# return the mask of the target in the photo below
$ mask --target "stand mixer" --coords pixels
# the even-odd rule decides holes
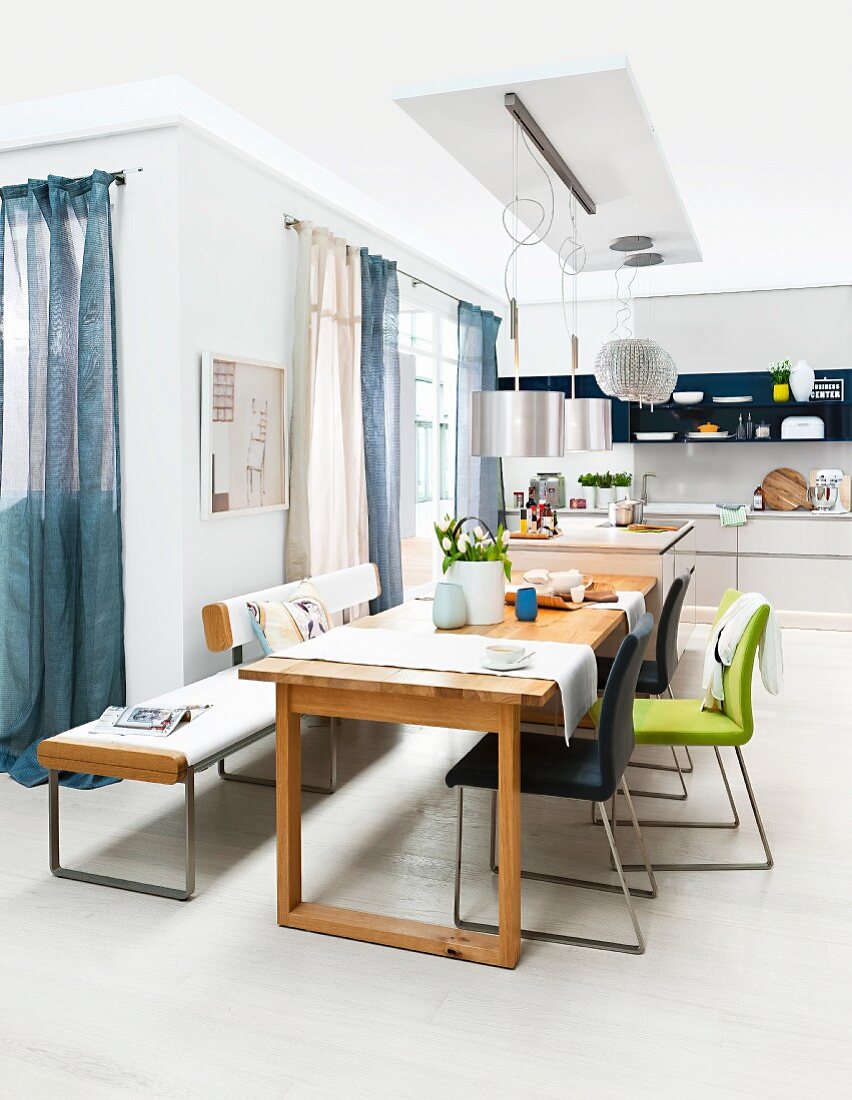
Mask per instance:
[[[839,469],[828,468],[816,471],[813,484],[807,490],[808,500],[816,513],[829,514],[833,512],[847,512],[841,501],[841,487],[844,476],[843,471]]]

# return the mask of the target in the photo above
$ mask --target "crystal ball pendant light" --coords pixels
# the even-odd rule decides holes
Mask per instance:
[[[678,376],[677,368],[670,354],[653,339],[631,337],[615,338],[603,344],[596,357],[594,375],[602,391],[610,396],[623,400],[654,405],[668,401],[676,385]],[[630,236],[615,239],[610,246],[613,251],[632,254],[627,256],[622,266],[629,269],[650,268],[662,263],[664,258],[658,253],[649,251],[653,244],[652,238],[643,236]],[[629,288],[621,300],[623,310],[629,318],[631,302]]]

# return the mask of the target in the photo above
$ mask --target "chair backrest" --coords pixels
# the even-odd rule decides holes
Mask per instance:
[[[293,595],[302,582],[296,581],[231,598],[202,607],[202,617],[207,647],[214,652],[220,652],[245,645],[256,640],[246,602],[266,602],[285,601]],[[351,609],[376,598],[381,590],[378,569],[372,562],[309,578],[331,615]]]
[[[653,616],[646,612],[640,619],[635,628],[621,642],[608,678],[602,701],[598,730],[599,758],[603,785],[614,789],[620,781],[635,746],[633,707],[639,675],[653,626]]]
[[[656,643],[656,657],[659,681],[668,687],[678,666],[678,633],[683,605],[692,576],[691,571],[687,571],[674,578],[666,596],[659,620]]]
[[[723,686],[724,698],[721,709],[730,718],[750,737],[754,731],[752,700],[752,681],[756,652],[770,613],[769,605],[764,605],[758,609],[752,617],[739,642],[730,666],[723,669]],[[739,590],[728,589],[723,595],[713,625],[742,594]]]

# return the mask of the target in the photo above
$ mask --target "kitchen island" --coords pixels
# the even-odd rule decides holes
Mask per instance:
[[[509,553],[515,570],[525,572],[535,568],[554,572],[576,569],[585,574],[607,573],[634,576],[653,576],[657,583],[647,600],[647,606],[658,622],[662,603],[674,576],[695,566],[695,530],[691,520],[682,518],[670,523],[676,530],[661,532],[632,532],[610,526],[601,514],[579,516],[562,514],[559,535],[547,540],[512,538]],[[691,584],[682,615],[679,645],[683,649],[695,622],[695,586]]]

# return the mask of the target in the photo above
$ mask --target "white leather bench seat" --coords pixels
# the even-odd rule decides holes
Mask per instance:
[[[187,766],[193,766],[275,723],[275,692],[273,684],[238,679],[238,668],[234,667],[195,683],[156,697],[137,705],[168,706],[213,704],[211,709],[191,722],[180,726],[168,737],[156,737],[139,733],[117,734],[92,734],[88,723],[58,735],[50,740],[94,747],[159,749],[184,755]]]

